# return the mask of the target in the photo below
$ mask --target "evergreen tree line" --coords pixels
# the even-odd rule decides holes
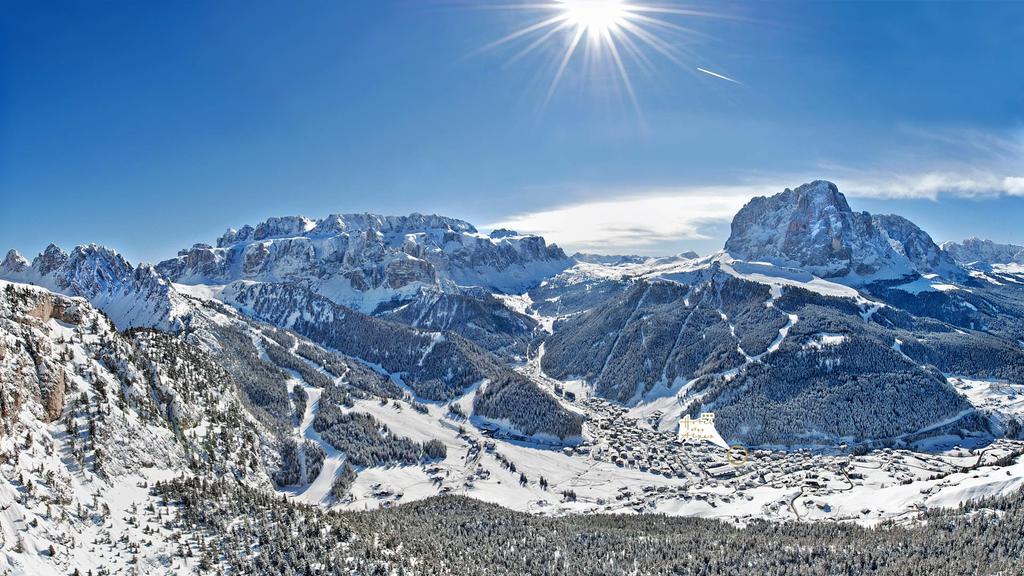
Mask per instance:
[[[203,533],[210,538],[211,564],[231,574],[368,574],[481,575],[530,574],[568,576],[633,574],[715,576],[723,575],[794,576],[1021,574],[1024,558],[1024,493],[983,499],[954,508],[925,511],[920,522],[901,526],[886,522],[870,528],[848,523],[778,523],[756,520],[745,527],[719,520],[651,515],[578,515],[550,517],[517,512],[464,497],[440,496],[393,508],[359,513],[330,511],[291,503],[254,489],[226,482],[189,479],[157,484],[155,493],[178,509],[178,530]]]

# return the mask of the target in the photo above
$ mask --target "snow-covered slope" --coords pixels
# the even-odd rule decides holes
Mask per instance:
[[[720,431],[727,441],[751,444],[797,445],[871,441],[908,436],[942,421],[969,432],[987,433],[987,426],[953,390],[941,373],[968,373],[978,377],[1024,379],[1024,351],[1013,340],[978,332],[957,331],[937,321],[917,319],[903,311],[866,298],[848,287],[762,265],[752,266],[731,260],[699,263],[633,278],[625,290],[589,309],[555,322],[552,335],[546,339],[541,365],[548,375],[563,380],[583,379],[592,394],[633,406],[660,405],[665,425],[672,425],[684,413],[717,412]],[[940,425],[933,432],[946,433]]]
[[[131,502],[148,494],[144,482],[190,473],[232,477],[241,482],[264,486],[267,477],[261,465],[252,466],[266,448],[266,429],[248,415],[232,381],[208,354],[172,335],[143,329],[122,334],[85,299],[58,294],[36,286],[0,281],[0,524],[3,541],[0,563],[4,572],[18,574],[67,574],[123,564],[102,544],[111,532],[132,531],[132,539],[143,539],[143,530],[124,516]],[[157,533],[151,536],[154,547],[138,558],[143,572],[160,566],[157,555],[174,547]]]
[[[427,401],[447,402],[461,396],[474,386],[480,384],[473,408],[474,414],[508,421],[512,428],[525,435],[544,434],[555,438],[568,439],[579,437],[582,423],[578,415],[562,407],[553,397],[539,389],[535,382],[515,372],[492,355],[457,334],[424,330],[371,317],[350,309],[297,285],[237,282],[222,291],[221,298],[251,317],[297,333],[327,348],[361,360],[400,382],[415,398]]]

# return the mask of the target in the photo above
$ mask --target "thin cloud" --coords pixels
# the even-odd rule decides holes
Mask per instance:
[[[736,212],[753,197],[772,195],[818,178],[833,180],[844,194],[851,198],[936,200],[942,197],[996,198],[1002,196],[1024,196],[1024,176],[1009,176],[980,172],[965,174],[927,172],[908,175],[853,173],[835,177],[823,172],[815,176],[779,176],[756,183],[732,186],[659,188],[639,195],[635,189],[608,191],[606,197],[567,205],[560,205],[517,214],[485,226],[485,229],[509,228],[523,233],[538,234],[570,251],[617,252],[643,252],[668,242],[713,240],[716,236],[708,230],[729,224]]]
[[[888,199],[925,199],[936,200],[942,197],[975,198],[1009,196],[1024,196],[1024,176],[1013,176],[982,172],[962,173],[936,172],[926,172],[921,174],[905,175],[892,174],[882,175],[867,175],[863,174],[837,179],[837,184],[841,184],[840,188],[847,196]]]
[[[723,80],[737,84],[742,85],[742,83],[737,80],[728,77],[723,75],[700,67],[695,68],[701,72]]]

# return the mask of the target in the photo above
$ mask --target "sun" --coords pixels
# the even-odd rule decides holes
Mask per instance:
[[[511,59],[517,60],[534,51],[552,47],[555,73],[548,87],[545,105],[550,101],[571,62],[582,52],[585,65],[595,68],[603,66],[613,75],[618,77],[634,107],[639,108],[628,64],[633,64],[648,72],[655,68],[650,57],[656,54],[684,68],[738,84],[736,80],[688,62],[688,54],[679,47],[700,34],[677,21],[721,16],[717,14],[682,7],[673,0],[662,0],[658,3],[648,3],[641,0],[524,0],[520,5],[502,5],[507,9],[541,14],[539,19],[483,47],[484,51],[513,42],[526,44]]]
[[[629,19],[629,4],[622,0],[563,0],[557,3],[564,13],[567,23],[588,34],[602,35],[616,29]]]

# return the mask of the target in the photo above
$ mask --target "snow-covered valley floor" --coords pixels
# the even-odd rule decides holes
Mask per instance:
[[[352,491],[354,500],[340,506],[350,509],[370,509],[448,492],[467,495],[517,510],[556,514],[586,512],[659,513],[745,520],[753,518],[852,521],[869,524],[885,519],[908,519],[927,506],[953,506],[967,499],[1010,492],[1024,485],[1024,442],[1001,440],[982,448],[955,448],[934,454],[885,449],[859,456],[753,450],[745,463],[730,464],[724,449],[709,443],[678,442],[671,433],[656,431],[649,423],[627,417],[617,406],[589,400],[588,442],[581,447],[561,449],[493,439],[466,423],[453,422],[435,405],[424,415],[409,408],[362,400],[352,409],[365,412],[416,440],[442,438],[449,450],[445,461],[421,466],[373,468],[362,471]],[[540,485],[542,475],[549,486],[545,491]],[[527,485],[520,484],[520,474],[526,474]],[[514,473],[506,463],[515,464]]]

